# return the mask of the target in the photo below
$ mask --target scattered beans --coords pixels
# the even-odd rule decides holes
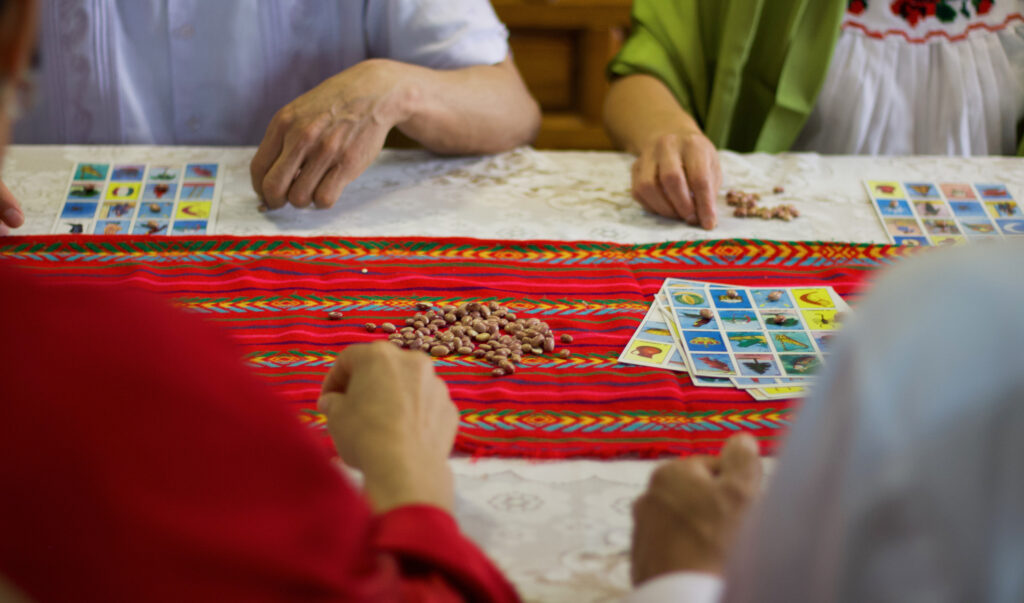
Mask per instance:
[[[540,355],[549,354],[564,359],[572,355],[568,349],[556,350],[557,341],[565,344],[574,342],[573,336],[565,334],[556,337],[549,324],[535,317],[519,318],[511,310],[493,301],[485,303],[476,302],[437,306],[424,302],[416,302],[414,315],[405,319],[401,329],[389,322],[381,324],[379,330],[388,334],[388,340],[400,347],[421,351],[436,357],[452,355],[468,356],[492,365],[492,376],[502,376],[514,374],[523,360],[524,355]],[[379,329],[373,322],[363,325],[369,333]]]
[[[781,291],[771,291],[766,297],[768,301],[775,302],[780,300],[783,295]]]
[[[784,221],[790,221],[800,215],[799,211],[793,206],[784,204],[773,207],[758,207],[757,205],[761,198],[757,193],[750,193],[734,190],[729,190],[726,195],[726,201],[729,206],[735,207],[733,215],[740,218],[759,218],[764,220],[777,219]],[[785,191],[778,185],[772,192],[778,194]]]
[[[784,187],[780,186],[775,186],[772,192],[775,194],[780,194],[785,192],[785,191]]]
[[[328,313],[328,319],[332,321],[336,321],[342,319],[344,315],[341,311],[333,311]]]
[[[714,318],[714,314],[712,310],[705,308],[706,309],[701,309],[699,313],[701,317],[702,318],[706,319],[710,319]]]

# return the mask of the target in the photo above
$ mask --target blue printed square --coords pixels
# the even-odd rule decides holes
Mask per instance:
[[[766,311],[762,311],[761,315],[766,329],[770,331],[783,330],[800,330],[804,329],[803,322],[797,312],[790,310],[781,310],[776,312]]]
[[[726,309],[751,308],[752,306],[747,292],[743,290],[720,288],[713,287],[709,289],[709,294],[717,308]]]
[[[936,199],[941,197],[938,190],[934,184],[928,183],[909,182],[904,184],[909,197],[917,199]]]
[[[974,184],[983,199],[990,200],[1005,200],[1013,199],[1005,185],[999,184]]]
[[[661,321],[653,320],[648,320],[642,324],[640,329],[636,335],[639,339],[654,341],[662,343],[674,343],[674,340],[667,324]]]
[[[130,182],[141,181],[146,167],[142,165],[116,165],[113,170],[111,176],[112,181]]]
[[[214,187],[214,183],[202,183],[190,182],[182,185],[180,199],[183,200],[209,200],[213,199]]]
[[[999,236],[995,226],[990,220],[986,219],[971,218],[961,220],[962,231],[969,236]]]
[[[94,202],[66,202],[60,216],[61,219],[90,219],[94,217],[98,207],[98,203]]]
[[[676,309],[676,315],[679,325],[684,329],[718,330],[718,326],[714,318],[709,318],[705,316],[698,310]]]
[[[792,301],[788,292],[782,289],[753,289],[751,293],[758,308],[793,308]]]
[[[734,352],[771,352],[765,333],[758,331],[738,331],[736,332],[729,332],[727,336],[730,346]]]
[[[105,235],[110,235],[129,234],[131,220],[97,220],[94,229],[94,234]]]
[[[954,214],[959,217],[985,217],[986,213],[981,203],[974,201],[951,201],[950,204]]]
[[[808,334],[804,331],[789,331],[785,332],[775,332],[771,333],[772,343],[778,353],[800,353],[813,352],[813,348]]]
[[[138,219],[168,219],[172,217],[174,202],[141,202],[139,208]]]
[[[726,345],[722,333],[715,331],[711,332],[697,331],[683,331],[683,337],[691,354],[707,352],[723,352],[727,351]]]
[[[721,310],[719,315],[723,328],[730,331],[757,329],[761,328],[756,313],[750,310]]]
[[[209,163],[195,164],[189,164],[186,166],[185,179],[217,179],[218,165]]]
[[[695,365],[695,370],[699,372],[708,372],[728,374],[736,374],[732,359],[728,354],[692,354],[692,359]]]
[[[928,239],[924,237],[906,236],[896,236],[894,239],[894,244],[898,246],[929,246]]]
[[[679,307],[685,307],[704,308],[709,307],[704,291],[695,289],[684,289],[676,287],[671,287],[668,293],[671,299],[672,304]]]
[[[179,235],[197,235],[206,234],[207,228],[207,221],[203,220],[179,221],[174,222],[172,234]]]
[[[736,360],[739,366],[739,371],[741,375],[749,377],[772,377],[781,375],[781,371],[774,358],[769,354],[736,354]]]
[[[77,181],[81,180],[102,181],[106,179],[109,168],[108,164],[86,163],[77,165],[73,180]]]
[[[146,220],[137,220],[131,234],[142,235],[167,235],[170,231],[170,224],[169,220],[150,219]]]
[[[157,201],[164,200],[174,200],[177,189],[177,184],[173,182],[151,182],[146,184],[143,193],[143,200]]]
[[[1005,235],[1014,236],[1024,235],[1024,219],[1001,219],[996,220],[1001,230]]]
[[[913,213],[909,204],[906,200],[898,199],[876,199],[875,202],[880,212],[883,216],[902,217],[912,217]]]

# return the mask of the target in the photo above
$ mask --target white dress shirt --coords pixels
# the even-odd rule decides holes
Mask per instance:
[[[367,58],[384,57],[441,70],[501,62],[508,54],[507,33],[487,0],[46,0],[42,1],[40,50],[42,62],[39,105],[16,126],[15,142],[66,144],[82,143],[216,145],[258,145],[274,112],[322,81]]]

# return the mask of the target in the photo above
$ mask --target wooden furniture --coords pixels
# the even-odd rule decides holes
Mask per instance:
[[[534,146],[538,148],[561,149],[609,149],[613,147],[603,130],[601,116],[604,96],[607,90],[606,65],[619,49],[628,30],[631,0],[491,0],[495,10],[510,31],[510,43],[515,61],[529,88],[541,105],[543,116],[541,129]]]

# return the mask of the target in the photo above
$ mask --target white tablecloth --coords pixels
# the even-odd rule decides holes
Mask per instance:
[[[126,147],[13,147],[9,151],[3,179],[24,203],[28,222],[19,233],[40,234],[49,232],[62,200],[73,163],[80,161],[149,162],[220,161],[225,179],[217,231],[226,235],[459,236],[514,239],[601,240],[634,243],[707,238],[709,233],[645,213],[631,199],[628,190],[630,157],[612,152],[541,152],[523,149],[492,157],[443,159],[418,151],[385,151],[368,172],[351,185],[334,208],[324,211],[287,209],[260,215],[249,181],[250,148]],[[537,462],[489,458],[453,460],[458,498],[456,513],[465,531],[505,570],[527,601],[614,601],[629,587],[630,503],[644,486],[654,463],[649,461],[575,461]],[[786,188],[782,195],[768,195],[764,203],[790,202],[801,210],[802,218],[790,223],[733,218],[722,201],[716,238],[746,237],[785,240],[835,240],[883,243],[887,240],[862,188],[861,179],[933,180],[1006,183],[1017,199],[1024,199],[1024,160],[1013,158],[904,158],[826,157],[811,154],[745,155],[722,153],[726,186],[768,194],[776,184]]]

